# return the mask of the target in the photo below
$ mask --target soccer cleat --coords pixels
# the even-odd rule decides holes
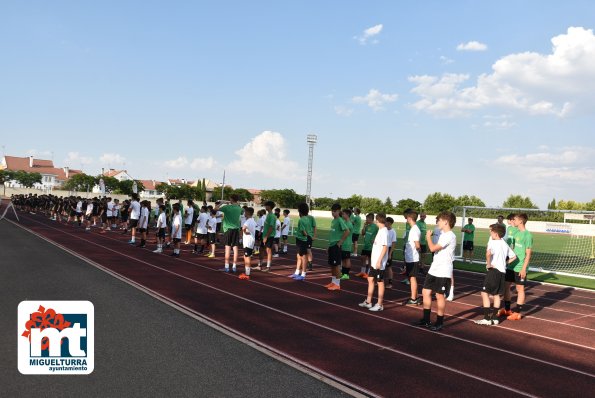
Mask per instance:
[[[443,324],[435,324],[431,326],[430,325],[430,330],[435,331],[439,331],[443,329]]]
[[[332,285],[334,284],[331,282],[326,285],[324,285],[324,288],[328,288]]]
[[[363,272],[359,272],[361,273],[358,273],[354,276],[359,277],[363,277],[364,274],[365,276],[365,273]]]
[[[235,274],[236,272],[237,274],[237,269],[236,268],[232,268],[231,271],[231,272]]]
[[[259,266],[253,267],[252,266],[252,270],[262,271],[262,269],[260,265]]]
[[[163,252],[161,248],[160,250],[159,248],[155,250],[154,249],[153,253],[162,253]]]
[[[376,312],[383,311],[383,306],[378,304],[375,304],[373,307],[369,308],[369,312],[370,311]]]
[[[483,325],[490,326],[492,325],[492,321],[488,319],[483,318],[483,319],[473,321],[478,325]]]
[[[270,272],[270,267],[264,267],[266,268],[262,269],[262,272]]]
[[[364,302],[357,304],[361,307],[369,309],[372,308],[372,304],[367,302],[368,301],[364,301]]]
[[[388,283],[387,285],[386,283],[386,288],[388,289],[392,289],[393,287],[392,283]]]
[[[350,278],[349,274],[343,274],[340,279],[343,280],[349,280]]]
[[[128,243],[128,244],[133,245],[135,244],[135,241],[130,240]]]
[[[497,316],[501,317],[508,316],[512,315],[512,311],[511,310],[507,310],[504,308],[502,308],[498,311]]]
[[[406,303],[406,305],[420,305],[421,303],[419,299],[409,299]]]
[[[310,262],[307,266],[307,270],[310,271],[314,270],[313,269],[313,266]]]
[[[215,258],[215,254],[214,253],[210,253],[207,257],[208,258]]]
[[[245,280],[249,280],[250,278],[250,276],[249,276],[244,273],[243,272],[240,276],[239,274],[239,279]]]
[[[288,276],[293,279],[297,277],[299,274],[296,274],[294,273]]]
[[[279,256],[279,254],[273,254],[272,257],[274,258],[278,258]]]
[[[301,275],[297,275],[294,279],[294,280],[299,281],[304,281],[305,279],[305,277]]]
[[[410,285],[410,283],[409,279],[405,279],[400,282],[406,285]]]
[[[499,320],[497,319],[493,319],[492,318],[491,323],[492,326],[499,325]]]
[[[230,272],[230,269],[228,268],[222,268],[218,270],[221,271],[228,273]]]
[[[429,328],[432,326],[431,322],[424,320],[426,319],[422,319],[418,321],[417,321],[411,324],[414,326],[419,326]]]
[[[363,279],[367,279],[368,278],[368,274],[367,273],[363,273],[361,277]]]
[[[255,255],[259,255],[260,253],[261,252],[257,249],[256,249],[253,254]]]
[[[340,286],[333,283],[332,285],[327,288],[328,290],[333,291],[339,291],[341,290]]]
[[[515,320],[521,320],[522,317],[520,313],[516,312],[512,312],[512,314],[507,317],[507,319],[512,321]]]

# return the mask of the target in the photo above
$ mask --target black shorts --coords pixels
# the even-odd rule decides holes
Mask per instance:
[[[472,241],[464,241],[463,244],[463,250],[466,251],[473,251],[474,249],[474,242]]]
[[[484,279],[482,292],[487,293],[491,295],[504,295],[505,289],[505,273],[503,273],[494,268],[490,268],[487,272]]]
[[[405,262],[406,274],[409,277],[417,277],[420,267],[420,262],[418,261],[419,262],[414,262],[408,263],[410,262]]]
[[[371,250],[362,250],[361,255],[362,256],[372,257],[371,256]]]
[[[216,232],[219,233],[221,232],[222,228],[222,223],[217,223],[216,226]]]
[[[147,232],[147,228],[138,228],[138,232],[142,233]]]
[[[192,224],[185,224],[185,229],[187,230],[191,230],[192,228]]]
[[[174,244],[179,243],[181,242],[181,238],[172,238],[172,241]]]
[[[334,245],[329,247],[328,250],[328,265],[335,267],[336,266],[340,266],[341,264],[341,248],[336,244]]]
[[[270,237],[268,237],[265,243],[263,237],[263,241],[262,245],[263,245],[267,248],[272,248],[274,243],[274,238]]]
[[[285,240],[289,239],[288,238],[288,235],[282,235],[282,239]]]
[[[195,235],[194,235],[197,239],[202,240],[207,240],[208,238],[208,234],[195,233]]]
[[[132,228],[136,228],[138,224],[138,219],[130,219],[129,223],[129,227]]]
[[[451,278],[438,277],[428,274],[425,279],[423,289],[430,289],[433,293],[437,294],[448,295],[450,291],[451,282]]]
[[[224,234],[224,245],[227,246],[239,246],[240,234],[240,230],[238,229],[228,229]]]
[[[382,283],[384,282],[384,278],[385,270],[378,270],[374,268],[370,268],[370,270],[368,274],[368,278],[373,278],[375,279],[377,283]]]
[[[255,231],[255,242],[259,242],[262,241],[262,232],[260,231]]]
[[[165,228],[159,228],[158,232],[157,233],[157,237],[161,238],[165,238],[166,234],[166,232]]]
[[[310,249],[311,249],[313,244],[313,240],[312,237],[308,236],[307,239],[307,248]]]
[[[420,244],[420,252],[422,253],[426,253],[428,252],[428,248],[427,245],[423,244]]]
[[[273,239],[273,240],[275,244],[279,244],[280,240],[281,239],[276,237],[274,238]]]
[[[350,259],[351,256],[351,252],[349,251],[341,250],[341,259],[343,260]]]
[[[255,249],[251,248],[244,248],[244,257],[251,257],[253,254],[253,250]]]
[[[210,244],[215,244],[216,240],[216,233],[208,233],[207,235],[209,245]]]
[[[359,234],[353,234],[352,237],[352,241],[353,243],[358,242],[359,238]]]
[[[526,279],[521,279],[520,274],[511,269],[507,269],[506,272],[505,277],[505,281],[507,282],[514,283],[518,285],[524,286],[526,282]]]
[[[296,239],[296,245],[298,249],[298,255],[303,256],[307,254],[308,247],[308,243],[307,240],[302,240]]]

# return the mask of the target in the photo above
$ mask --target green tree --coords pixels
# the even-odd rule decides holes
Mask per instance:
[[[550,203],[549,201],[547,208],[550,210],[556,210],[557,208],[556,201],[554,197]]]
[[[383,205],[383,212],[387,214],[394,214],[395,212],[395,206],[394,206],[391,198],[389,197],[387,197]]]
[[[385,204],[381,200],[377,198],[367,197],[362,197],[360,203],[360,207],[363,213],[367,213],[371,212],[374,213],[385,212]]]
[[[230,186],[225,186],[223,189],[223,198],[222,197],[222,191],[221,187],[218,187],[214,189],[212,197],[212,200],[215,201],[219,200],[224,199],[225,200],[229,200],[231,195],[233,192],[233,188]]]
[[[119,189],[120,184],[119,180],[114,177],[112,177],[99,175],[94,179],[99,183],[100,178],[103,178],[106,193],[109,193],[114,192]]]
[[[5,170],[0,170],[0,182],[4,187],[4,191],[3,195],[5,196],[6,192],[6,187],[5,183],[10,181],[14,179],[14,175],[15,173],[13,171],[4,169]]]
[[[339,203],[343,209],[348,208],[362,207],[362,196],[354,194],[348,198],[339,198],[337,199],[337,203]]]
[[[126,195],[132,195],[133,193],[132,186],[133,188],[133,183],[136,181],[137,185],[137,194],[141,194],[139,193],[145,190],[144,186],[142,182],[138,180],[122,180],[121,182],[120,180],[119,186],[115,193],[118,193]]]
[[[464,195],[463,196],[459,196],[456,200],[456,206],[472,206],[485,207],[485,203],[479,198],[473,195],[472,196]]]
[[[566,200],[560,200],[558,203],[558,209],[563,210],[585,210],[587,205],[586,203],[577,202],[572,200],[564,201]]]
[[[449,194],[436,192],[427,196],[424,202],[424,209],[429,213],[433,214],[437,214],[442,211],[449,211],[456,206],[456,199]]]
[[[16,181],[23,186],[28,188],[32,188],[36,183],[42,183],[42,175],[36,172],[30,173],[23,171],[17,171],[14,175]]]
[[[97,179],[94,177],[83,173],[79,173],[74,175],[67,180],[63,185],[63,189],[70,191],[76,191],[83,192],[89,190],[90,192],[97,183]]]
[[[503,207],[508,208],[538,208],[532,201],[529,197],[523,197],[520,195],[511,195],[503,202]]]
[[[232,194],[234,194],[238,195],[240,201],[245,202],[251,201],[254,199],[254,195],[247,190],[248,189],[241,188],[237,188],[232,191]]]
[[[595,199],[590,200],[592,201],[586,203],[585,206],[585,210],[591,211],[595,211]]]
[[[313,202],[312,207],[317,209],[318,210],[330,210],[332,205],[336,202],[336,200],[332,198],[326,197],[320,197],[322,198],[317,198],[313,199]]]
[[[263,190],[261,193],[261,202],[264,203],[265,201],[272,200],[278,207],[295,208],[297,207],[299,203],[302,203],[306,201],[305,195],[301,195],[296,193],[293,189],[275,189],[273,190]]]
[[[412,209],[418,211],[422,210],[421,209],[421,203],[418,201],[409,198],[403,199],[402,199],[397,202],[395,208],[395,214],[402,214],[404,213],[406,209]]]

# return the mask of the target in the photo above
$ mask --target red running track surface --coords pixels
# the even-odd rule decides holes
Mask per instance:
[[[21,226],[64,248],[194,314],[215,323],[241,337],[365,395],[374,396],[397,396],[407,394],[448,397],[473,396],[533,396],[548,397],[579,396],[592,391],[595,380],[595,292],[533,283],[527,287],[527,314],[522,321],[505,321],[498,327],[477,326],[472,321],[481,317],[479,288],[483,279],[481,274],[455,272],[456,301],[447,304],[444,330],[438,333],[410,325],[421,317],[421,307],[403,305],[409,294],[409,287],[398,283],[386,292],[384,312],[374,313],[357,306],[365,297],[368,282],[357,278],[341,283],[341,292],[330,292],[323,288],[330,278],[324,251],[314,251],[315,270],[309,273],[305,282],[298,282],[288,278],[295,266],[295,251],[291,245],[289,255],[273,259],[273,273],[253,271],[250,282],[241,280],[235,275],[218,271],[224,265],[220,247],[215,260],[190,254],[191,246],[183,246],[181,258],[152,253],[154,243],[144,250],[127,244],[129,236],[114,232],[99,234],[97,229],[87,232],[77,226],[57,223],[42,216],[20,213]],[[353,270],[359,270],[359,261],[354,259]]]

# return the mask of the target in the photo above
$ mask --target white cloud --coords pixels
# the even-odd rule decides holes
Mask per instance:
[[[595,101],[595,38],[593,31],[578,27],[570,27],[566,33],[552,38],[552,53],[546,55],[533,52],[527,52],[508,55],[496,61],[492,66],[492,74],[481,74],[474,85],[462,88],[462,83],[470,78],[466,74],[445,74],[441,77],[433,76],[413,76],[408,79],[418,85],[411,90],[422,98],[418,101],[412,104],[413,108],[438,116],[452,117],[469,115],[472,111],[492,107],[511,109],[533,115],[554,115],[558,117],[568,116],[572,112],[592,112]]]
[[[334,107],[335,113],[338,115],[347,117],[351,116],[354,111],[352,108],[344,107],[346,106],[340,106],[340,105]]]
[[[195,158],[190,160],[185,156],[181,156],[177,158],[163,162],[163,166],[168,169],[173,169],[177,170],[186,168],[199,171],[210,170],[214,168],[217,163],[212,157],[204,158]]]
[[[358,96],[352,98],[352,102],[358,104],[365,104],[371,108],[375,111],[379,111],[384,110],[384,104],[394,102],[398,99],[398,94],[384,94],[379,91],[380,90],[372,89],[364,97]]]
[[[271,131],[265,131],[255,137],[242,148],[235,152],[239,158],[228,165],[227,169],[237,172],[247,174],[261,174],[268,177],[287,179],[294,179],[299,178],[299,164],[287,158],[287,151],[285,139],[280,133]]]
[[[461,43],[456,47],[457,51],[483,51],[487,50],[487,45],[483,43],[481,43],[477,41],[470,41],[466,43]]]
[[[94,161],[91,157],[82,156],[77,152],[68,152],[67,157],[65,160],[66,166],[82,166],[90,164]]]
[[[371,27],[364,30],[361,36],[355,36],[354,39],[358,40],[361,45],[366,45],[371,38],[371,42],[373,44],[379,43],[377,39],[372,39],[376,36],[381,32],[383,28],[383,24],[378,24],[376,25]]]
[[[99,159],[99,160],[102,164],[106,164],[111,167],[113,166],[125,164],[126,160],[124,157],[118,154],[114,153],[104,153]]]
[[[454,60],[449,58],[445,56],[440,56],[440,62],[441,60],[442,64],[447,65],[455,62],[454,61]]]
[[[592,160],[595,156],[595,148],[587,147],[566,147],[556,150],[548,151],[544,150],[539,152],[523,154],[514,154],[501,156],[497,158],[495,163],[512,173],[518,174],[518,177],[527,179],[533,182],[546,182],[549,184],[557,183],[562,185],[572,183],[591,184],[595,177],[595,168]]]

